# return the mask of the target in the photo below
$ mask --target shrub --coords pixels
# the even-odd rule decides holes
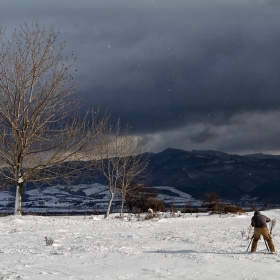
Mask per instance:
[[[246,211],[240,207],[235,205],[223,203],[224,202],[221,202],[217,204],[216,203],[215,207],[211,208],[214,209],[208,213],[213,214],[227,214],[229,213],[236,214],[240,215],[245,213]]]
[[[46,246],[48,246],[53,245],[53,241],[54,242],[52,238],[45,237]]]
[[[200,209],[192,204],[193,203],[188,202],[182,210],[182,212],[187,213],[191,213],[191,215],[194,213],[199,213],[200,211]]]
[[[240,207],[232,204],[228,204],[221,201],[219,195],[216,193],[212,192],[208,192],[204,194],[204,196],[202,206],[208,210],[210,214],[229,214],[227,213],[240,214],[238,215],[245,213],[246,211]]]
[[[235,205],[229,204],[225,204],[224,208],[224,212],[225,214],[230,213],[238,214],[240,215],[245,213],[246,211],[241,207]]]
[[[157,194],[155,190],[151,188],[149,188],[143,185],[138,185],[129,191],[126,196],[125,202],[129,212],[133,212],[133,209],[137,210],[141,212],[147,212],[149,208],[153,209],[153,211],[160,211],[164,212],[166,211],[164,202],[163,201],[156,198]]]
[[[205,209],[212,212],[213,210],[214,212],[218,211],[218,206],[220,203],[220,198],[218,194],[214,192],[207,192],[203,194],[202,207],[207,208]]]
[[[166,212],[166,209],[165,204],[163,200],[160,200],[156,198],[150,198],[147,203],[149,204],[151,209],[152,209],[156,212],[158,211],[162,212]]]

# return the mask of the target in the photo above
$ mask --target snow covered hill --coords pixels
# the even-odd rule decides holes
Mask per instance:
[[[37,216],[29,215],[21,217],[8,216],[0,218],[0,236],[1,240],[0,257],[0,279],[14,279],[55,280],[78,279],[82,280],[101,279],[194,279],[278,279],[280,256],[276,254],[265,254],[266,250],[263,240],[259,241],[258,253],[253,254],[245,252],[248,245],[247,232],[242,238],[241,231],[248,228],[252,213],[243,216],[229,215],[222,216],[202,214],[198,215],[185,214],[181,217],[169,218],[169,214],[162,214],[160,218],[152,220],[138,220],[135,216],[122,219],[113,219],[114,215],[105,220],[100,216]],[[279,226],[277,223],[273,233],[273,238],[276,249],[280,249],[280,233]],[[265,215],[280,221],[280,210],[264,211]],[[54,241],[52,245],[46,246],[45,237]]]
[[[23,202],[23,211],[26,213],[30,212],[43,213],[59,212],[62,213],[89,213],[93,214],[104,212],[107,207],[109,199],[109,194],[107,186],[97,183],[84,185],[78,185],[70,188],[65,186],[45,187],[40,190],[36,188],[25,192]],[[164,200],[167,205],[171,204],[171,203],[181,208],[185,206],[187,202],[195,205],[199,205],[200,201],[193,199],[191,196],[172,187],[164,186],[158,186],[154,187],[158,193],[158,198]],[[0,193],[0,211],[3,213],[7,212],[9,213],[13,212],[15,196],[12,192],[6,191]],[[119,211],[120,205],[120,198],[118,196],[113,202],[112,211]]]

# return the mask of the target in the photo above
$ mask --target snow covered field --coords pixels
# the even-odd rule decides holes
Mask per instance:
[[[246,229],[250,223],[252,212],[245,216],[227,215],[220,217],[216,215],[199,214],[199,216],[186,214],[181,217],[160,219],[139,221],[135,219],[113,219],[114,215],[106,221],[100,216],[85,217],[81,216],[27,216],[19,217],[9,216],[0,218],[0,236],[1,240],[0,255],[0,279],[113,279],[279,279],[279,271],[280,259],[277,254],[263,254],[266,250],[263,240],[259,241],[259,253],[251,254],[245,252],[248,245],[247,234],[242,238],[241,229]],[[280,248],[280,235],[279,224],[276,224],[273,235],[276,250]],[[271,218],[275,218],[280,222],[280,209],[262,212]],[[55,242],[50,246],[46,246],[45,237],[52,238]]]

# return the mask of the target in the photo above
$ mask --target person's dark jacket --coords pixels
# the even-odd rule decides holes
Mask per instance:
[[[261,214],[259,211],[255,211],[254,215],[251,220],[251,226],[257,228],[267,228],[267,227],[266,223],[271,221],[270,218],[266,217],[266,216]]]

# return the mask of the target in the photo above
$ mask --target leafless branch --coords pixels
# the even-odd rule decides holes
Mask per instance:
[[[128,127],[123,134],[121,133],[120,120],[118,120],[115,126],[108,125],[104,132],[102,134],[99,141],[98,150],[94,153],[97,157],[95,163],[96,169],[106,178],[110,195],[107,212],[104,217],[108,217],[113,200],[116,193],[120,193],[122,201],[121,211],[122,212],[126,195],[132,182],[141,181],[141,182],[148,178],[148,176],[146,171],[148,163],[148,158],[141,154],[141,142],[132,135],[130,133]]]
[[[59,34],[52,30],[48,31],[39,27],[38,23],[34,23],[30,27],[26,24],[15,30],[10,40],[6,39],[4,27],[0,26],[0,143],[1,185],[8,187],[18,184],[20,177],[23,184],[30,182],[50,183],[59,177],[69,183],[78,171],[76,162],[82,160],[89,145],[89,137],[93,138],[99,134],[103,123],[94,118],[90,111],[83,118],[79,114],[80,101],[73,95],[78,86],[73,81],[73,77],[69,72],[76,59],[73,54],[69,57],[63,57],[65,45],[64,43],[57,47],[57,39]]]

